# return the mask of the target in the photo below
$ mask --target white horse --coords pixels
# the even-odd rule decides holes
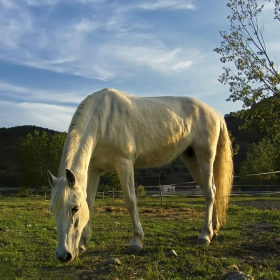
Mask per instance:
[[[51,210],[56,220],[58,235],[58,246],[56,252],[58,260],[66,262],[76,259],[78,254],[84,252],[91,235],[91,213],[93,209],[100,176],[105,170],[117,172],[122,186],[126,206],[129,212],[132,224],[132,240],[127,250],[127,254],[137,254],[142,250],[141,240],[144,236],[138,215],[134,184],[134,168],[144,168],[165,165],[180,156],[194,178],[200,186],[205,197],[206,209],[204,224],[198,242],[203,244],[208,243],[218,232],[220,226],[225,220],[229,194],[232,186],[233,170],[231,144],[224,119],[219,113],[207,105],[193,98],[185,97],[154,97],[140,98],[112,89],[104,89],[87,97],[78,107],[72,119],[63,150],[57,178],[48,172],[49,183],[52,187]]]

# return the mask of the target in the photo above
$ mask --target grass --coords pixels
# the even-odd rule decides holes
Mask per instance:
[[[138,203],[141,221],[145,232],[144,249],[139,256],[129,256],[124,253],[128,245],[131,235],[131,226],[128,213],[125,208],[122,200],[106,198],[105,200],[97,199],[93,218],[93,236],[85,254],[81,255],[76,261],[66,264],[59,263],[54,256],[57,240],[54,220],[49,211],[49,202],[42,197],[0,197],[0,279],[103,279],[110,280],[143,279],[147,280],[162,279],[223,279],[228,272],[236,270],[236,266],[241,270],[257,279],[280,279],[280,211],[276,209],[268,210],[265,206],[262,210],[251,206],[241,206],[237,204],[245,201],[249,203],[256,202],[268,204],[280,204],[280,197],[233,197],[229,208],[226,227],[221,229],[218,239],[212,242],[210,246],[198,246],[196,242],[202,226],[204,214],[204,200],[200,198],[182,198],[172,197],[164,198],[164,203],[160,205],[160,198],[141,198]],[[106,265],[106,259],[117,258],[121,261],[121,265]],[[178,257],[168,257],[164,254],[171,249],[176,251]]]

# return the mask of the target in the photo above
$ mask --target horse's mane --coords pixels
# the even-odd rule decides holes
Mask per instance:
[[[72,131],[76,130],[80,128],[84,122],[92,106],[92,99],[93,99],[95,95],[94,94],[90,94],[92,95],[87,96],[80,104],[76,110],[76,111],[72,119],[71,123],[69,127],[68,133]]]
[[[92,99],[94,95],[89,95],[78,107],[73,117],[70,125],[68,131],[66,140],[64,146],[60,163],[59,168],[59,176],[64,176],[65,168],[69,168],[72,166],[65,166],[65,164],[71,164],[73,160],[73,158],[80,146],[80,139],[82,134],[82,130],[86,127],[85,121],[89,121],[88,115],[92,106],[92,104],[91,99]]]
[[[50,207],[51,210],[54,215],[57,215],[59,210],[64,208],[65,207],[65,203],[68,201],[70,193],[70,189],[64,181],[66,179],[60,179],[60,181],[58,185],[54,188],[52,190],[51,200]]]

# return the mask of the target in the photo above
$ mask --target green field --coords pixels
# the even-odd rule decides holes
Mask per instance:
[[[231,199],[227,220],[227,226],[221,229],[219,237],[208,246],[198,246],[196,242],[202,226],[204,214],[204,204],[202,198],[189,198],[165,197],[162,205],[159,198],[141,198],[138,203],[141,221],[145,232],[144,249],[139,256],[129,256],[125,254],[131,235],[131,224],[122,200],[106,198],[105,200],[97,199],[93,220],[93,235],[86,252],[72,263],[62,264],[57,261],[54,255],[57,241],[57,237],[54,220],[49,210],[49,202],[42,197],[0,197],[0,279],[104,279],[108,280],[145,279],[224,279],[225,275],[232,271],[236,271],[236,266],[242,271],[256,279],[280,279],[280,209],[280,197],[235,197]],[[122,265],[107,265],[106,261],[112,258],[118,258]],[[167,257],[165,252],[172,249],[176,251],[178,257]]]

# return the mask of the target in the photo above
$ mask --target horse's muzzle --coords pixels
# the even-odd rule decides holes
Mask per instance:
[[[56,256],[59,261],[62,262],[70,262],[73,258],[71,253],[70,252],[66,252],[62,254],[60,254],[57,252],[56,251]]]

